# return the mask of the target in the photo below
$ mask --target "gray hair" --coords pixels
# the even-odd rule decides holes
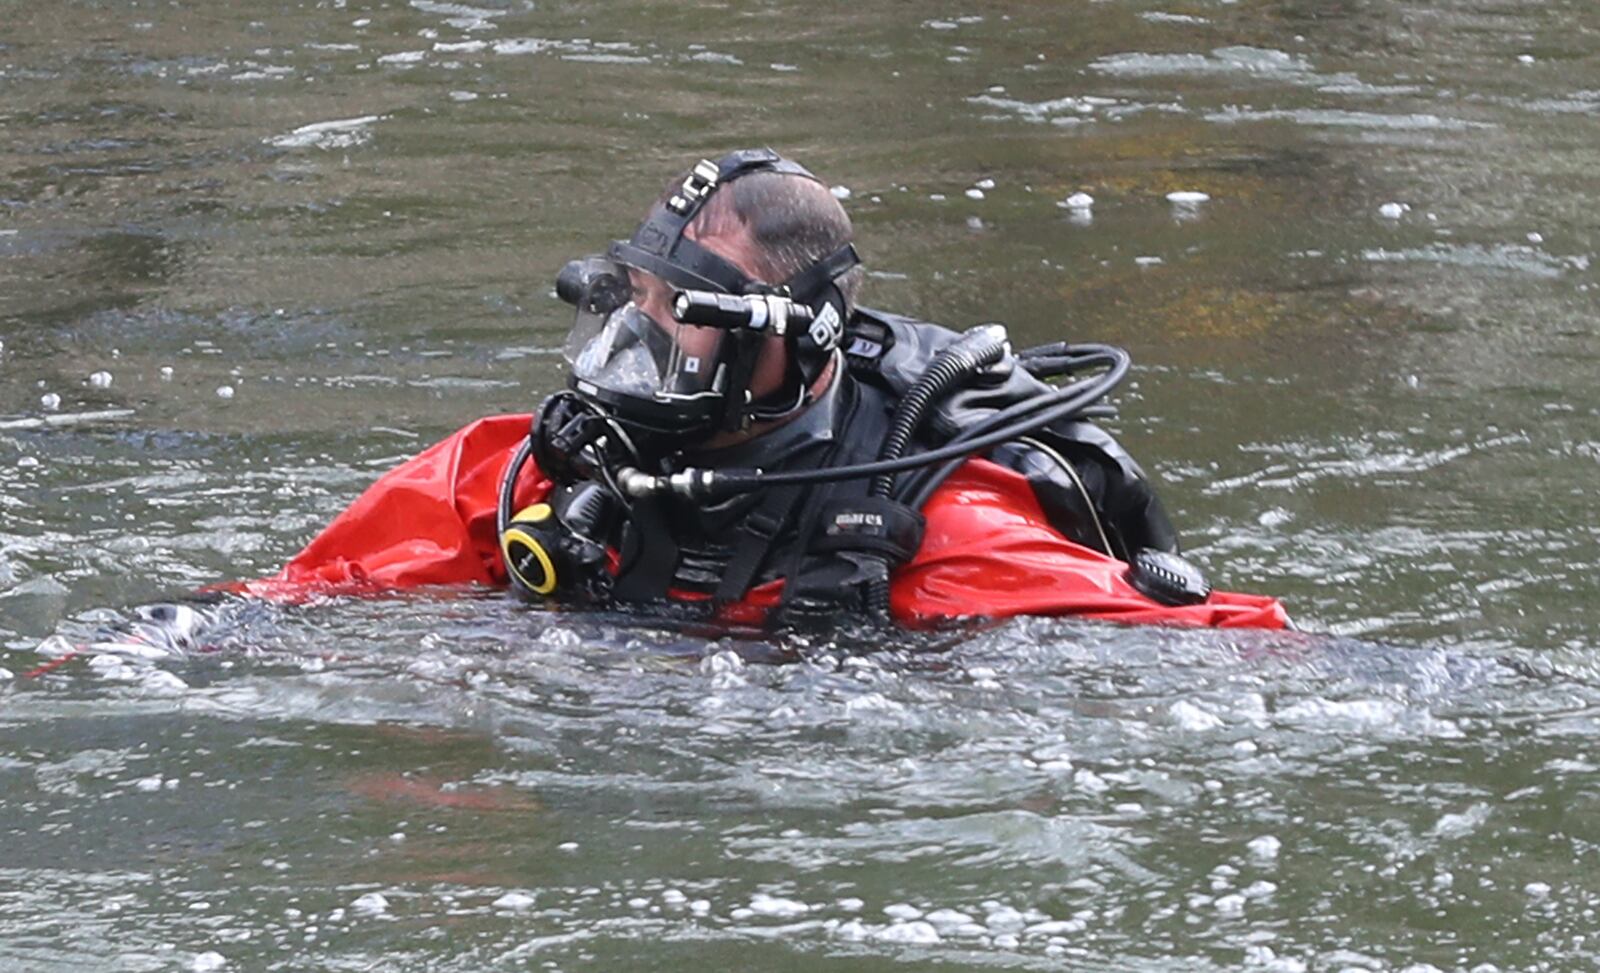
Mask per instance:
[[[752,244],[759,277],[767,283],[780,284],[853,240],[853,226],[843,207],[824,184],[803,176],[764,171],[744,175],[714,192],[691,225],[701,235],[727,235],[743,230]],[[836,279],[849,309],[853,308],[864,275],[858,265]]]

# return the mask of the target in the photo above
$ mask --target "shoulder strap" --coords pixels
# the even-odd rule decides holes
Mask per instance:
[[[802,484],[770,490],[740,524],[734,551],[714,594],[718,602],[735,602],[742,599],[767,559],[778,536],[790,520],[790,515],[806,489]]]
[[[622,565],[613,589],[614,596],[620,601],[650,601],[664,598],[673,578],[679,559],[679,548],[670,531],[661,498],[651,496],[636,500],[621,546]]]

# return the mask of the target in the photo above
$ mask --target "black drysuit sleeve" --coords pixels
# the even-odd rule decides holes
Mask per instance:
[[[1148,478],[1114,439],[1089,423],[1062,424],[1039,435],[995,448],[989,458],[1026,476],[1052,525],[1070,540],[1126,560],[1143,547],[1179,553],[1178,536]]]

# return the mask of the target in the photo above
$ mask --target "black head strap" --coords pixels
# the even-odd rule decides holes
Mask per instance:
[[[767,148],[734,151],[715,161],[702,160],[665,200],[656,204],[628,242],[617,241],[608,249],[611,258],[655,275],[677,287],[737,294],[758,293],[772,289],[753,279],[724,258],[704,248],[684,234],[711,195],[724,185],[750,173],[767,171],[798,176],[821,182],[807,169]]]
[[[848,243],[789,279],[785,284],[792,298],[802,303],[811,304],[838,277],[861,263],[860,258],[852,243]]]

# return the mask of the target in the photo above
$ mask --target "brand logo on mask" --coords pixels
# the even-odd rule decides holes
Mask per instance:
[[[842,335],[842,326],[840,317],[833,304],[829,303],[816,316],[809,327],[808,332],[813,343],[823,350],[831,350],[837,345]]]

